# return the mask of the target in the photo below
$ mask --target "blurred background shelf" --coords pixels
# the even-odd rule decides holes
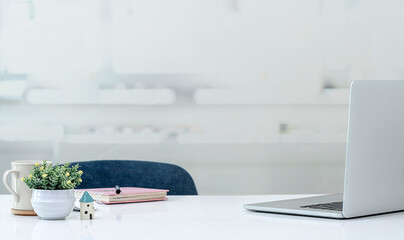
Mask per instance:
[[[349,102],[349,89],[325,89],[315,95],[310,96],[299,96],[297,93],[295,97],[293,91],[288,94],[284,94],[277,92],[277,90],[247,89],[199,89],[195,91],[194,100],[196,104],[205,105],[283,105],[347,105]]]
[[[32,89],[27,92],[26,100],[30,104],[72,104],[83,105],[81,104],[89,105],[93,104],[126,105],[167,105],[174,104],[176,97],[175,92],[171,89],[114,89],[87,91],[83,92],[79,91],[69,91],[54,89]]]

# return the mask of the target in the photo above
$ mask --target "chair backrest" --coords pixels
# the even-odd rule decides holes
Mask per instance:
[[[121,187],[138,187],[164,189],[169,189],[169,195],[198,195],[197,190],[193,180],[189,173],[182,168],[176,165],[166,163],[132,160],[94,160],[92,161],[88,161],[72,162],[73,165],[78,163],[80,168],[84,173],[82,177],[83,181],[77,189],[114,187],[118,185]]]

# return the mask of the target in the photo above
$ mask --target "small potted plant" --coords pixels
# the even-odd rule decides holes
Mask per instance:
[[[31,201],[33,208],[37,215],[43,219],[51,220],[62,219],[66,218],[71,213],[75,201],[73,189],[79,185],[82,181],[81,179],[82,171],[78,171],[79,165],[71,166],[69,162],[62,165],[53,166],[51,162],[50,164],[43,160],[43,164],[35,164],[32,169],[29,176],[25,176],[21,180],[26,183],[29,188],[33,189]]]

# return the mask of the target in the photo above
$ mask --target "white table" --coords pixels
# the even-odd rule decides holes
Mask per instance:
[[[15,216],[10,213],[11,201],[11,195],[0,195],[0,239],[36,239],[40,240],[73,239],[109,239],[113,240],[128,239],[229,239],[233,240],[242,239],[348,239],[356,240],[361,239],[404,239],[404,212],[347,220],[338,220],[282,215],[250,212],[243,209],[243,204],[263,201],[302,197],[302,195],[234,196],[169,196],[169,201],[101,206],[95,213],[95,219],[91,221],[80,220],[78,212],[72,212],[65,220],[53,221],[41,220],[37,217],[31,217]]]

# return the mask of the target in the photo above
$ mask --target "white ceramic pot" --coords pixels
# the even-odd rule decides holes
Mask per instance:
[[[57,220],[64,219],[71,213],[74,206],[75,198],[73,189],[63,190],[50,190],[34,189],[32,194],[31,203],[33,208],[37,215],[43,219],[48,220]]]

